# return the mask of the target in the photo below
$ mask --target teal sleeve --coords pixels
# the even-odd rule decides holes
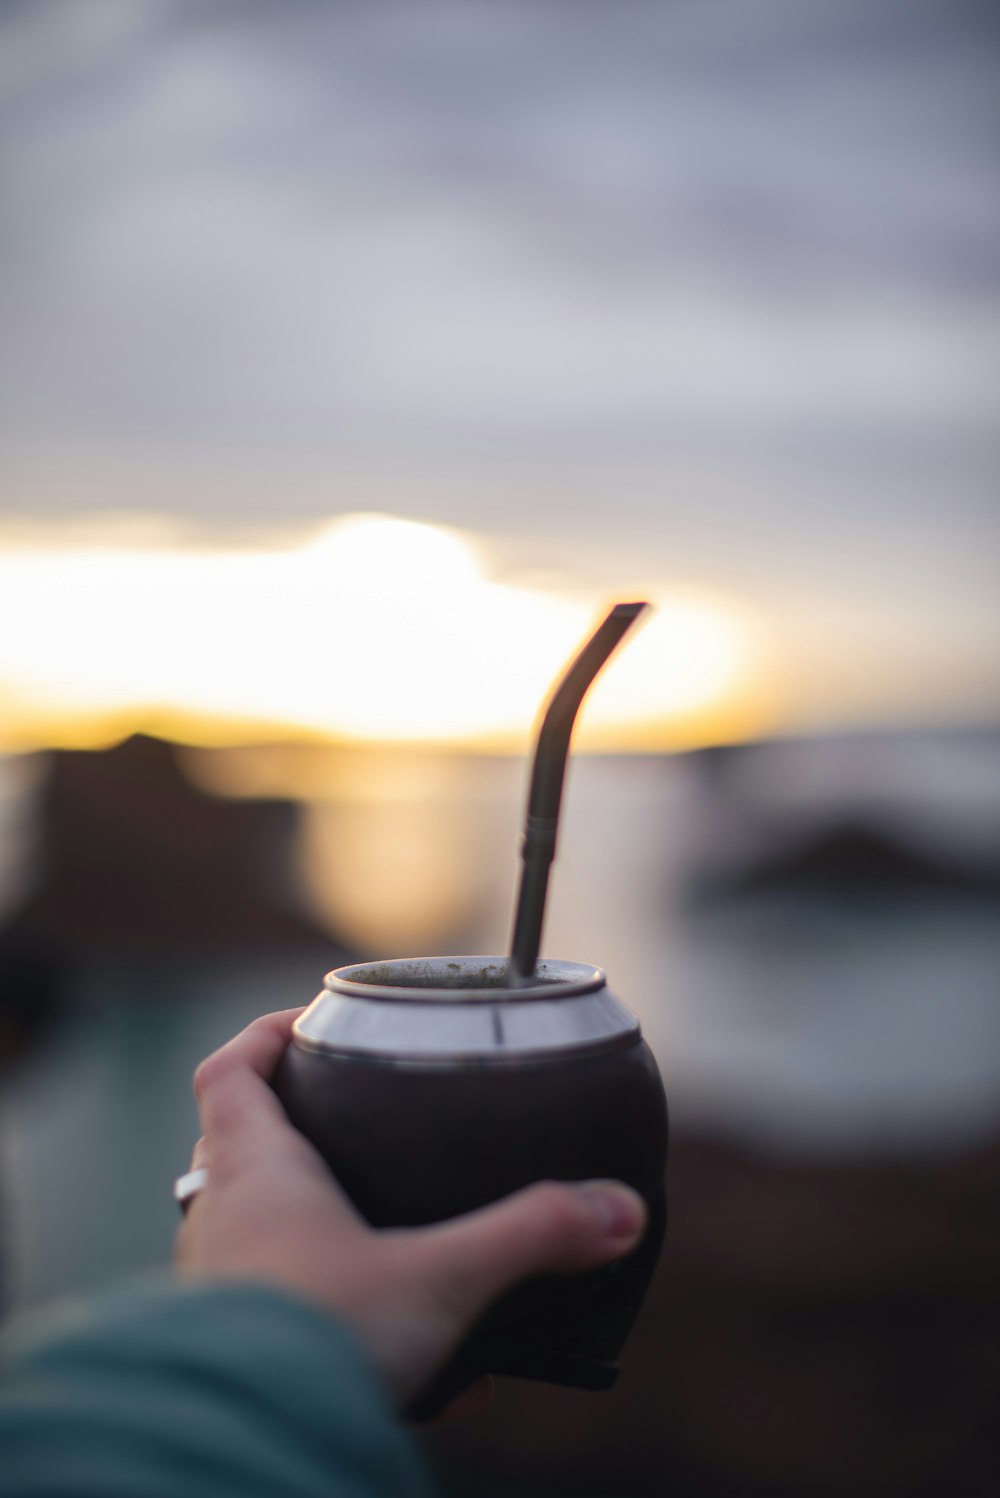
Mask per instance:
[[[7,1498],[200,1498],[383,1498],[430,1498],[431,1488],[408,1436],[395,1419],[373,1369],[349,1332],[319,1309],[279,1292],[255,1286],[187,1286],[166,1282],[136,1285],[34,1322],[0,1340],[0,1492]]]

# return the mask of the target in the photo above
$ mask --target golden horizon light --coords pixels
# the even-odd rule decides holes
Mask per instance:
[[[0,750],[98,746],[140,731],[195,744],[244,744],[274,739],[411,744],[487,749],[521,748],[553,679],[611,600],[571,584],[531,585],[491,577],[476,545],[460,531],[380,514],[344,515],[307,534],[246,546],[212,544],[112,520],[83,534],[15,530],[0,542]],[[587,700],[580,747],[657,749],[740,738],[769,725],[774,703],[773,677],[758,625],[733,602],[696,589],[645,583],[656,611],[613,660]]]

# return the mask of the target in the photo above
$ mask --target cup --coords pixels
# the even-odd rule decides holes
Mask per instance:
[[[442,1221],[482,1207],[538,1180],[618,1179],[642,1194],[650,1211],[647,1231],[634,1252],[594,1271],[536,1277],[501,1297],[474,1328],[432,1389],[426,1391],[411,1413],[431,1414],[473,1378],[496,1373],[594,1390],[609,1388],[618,1376],[618,1357],[640,1307],[659,1254],[665,1227],[666,1099],[656,1062],[642,1038],[638,1020],[611,991],[599,967],[542,959],[527,985],[511,988],[506,957],[461,956],[400,959],[351,965],[327,974],[322,992],[297,1022],[274,1085],[292,1123],[313,1142],[363,1216],[376,1228],[407,1228]]]

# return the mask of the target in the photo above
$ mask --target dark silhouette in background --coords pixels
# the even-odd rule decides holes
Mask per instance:
[[[669,1168],[670,1226],[661,1265],[625,1356],[619,1388],[601,1397],[506,1383],[490,1416],[425,1434],[426,1448],[447,1489],[482,1498],[626,1495],[729,1498],[985,1498],[996,1490],[996,1400],[1000,1390],[1000,1133],[987,1127],[930,1151],[919,1141],[907,1149],[768,1150],[675,1112]],[[348,957],[297,901],[290,859],[296,812],[289,803],[220,801],[191,787],[168,746],[140,736],[104,753],[57,753],[41,805],[36,887],[0,932],[1,1005],[10,1050],[34,1027],[36,1043],[79,973],[125,961],[138,973],[161,971],[160,998],[170,997],[171,974],[248,953],[304,962],[318,974]],[[778,947],[811,912],[853,906],[862,915],[866,937],[899,944],[913,927],[952,907],[977,926],[992,919],[996,881],[987,864],[911,848],[878,820],[852,811],[769,821],[748,795],[723,807],[721,838],[683,879],[686,931],[702,949],[727,940],[731,921],[766,905]],[[713,805],[720,791],[711,754],[687,761]],[[753,854],[726,840],[742,815],[756,828]],[[735,778],[750,754],[769,754],[759,746],[726,755]],[[892,906],[895,924],[883,937],[878,910]],[[755,1003],[754,973],[746,971],[747,1002]]]
[[[181,772],[172,746],[139,734],[104,752],[56,752],[44,796],[40,833],[42,876],[38,887],[0,934],[0,944],[40,948],[71,961],[120,956],[123,952],[179,955],[243,950],[272,951],[315,947],[326,955],[337,945],[295,901],[291,851],[297,813],[290,802],[222,800],[200,792]]]
[[[737,900],[753,895],[775,894],[801,898],[857,899],[866,891],[878,897],[952,896],[959,899],[969,895],[996,897],[1000,892],[1000,867],[970,866],[912,846],[889,832],[848,817],[797,842],[792,848],[772,850],[718,877],[708,876],[695,885],[698,900]]]
[[[291,859],[297,812],[289,801],[224,801],[201,792],[181,772],[172,745],[138,734],[106,751],[60,751],[52,754],[38,818],[34,886],[0,929],[0,1061],[11,1058],[31,1043],[63,1001],[72,975],[91,965],[143,958],[151,978],[162,965],[229,954],[315,953],[318,972],[348,958],[348,949],[314,921],[296,892]]]

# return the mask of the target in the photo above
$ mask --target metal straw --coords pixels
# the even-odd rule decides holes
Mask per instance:
[[[533,976],[540,948],[550,865],[555,857],[557,828],[565,770],[574,722],[586,692],[620,640],[648,605],[644,602],[617,603],[566,670],[552,694],[539,731],[535,747],[526,821],[521,850],[523,864],[512,939],[509,979],[512,986],[528,982]]]

